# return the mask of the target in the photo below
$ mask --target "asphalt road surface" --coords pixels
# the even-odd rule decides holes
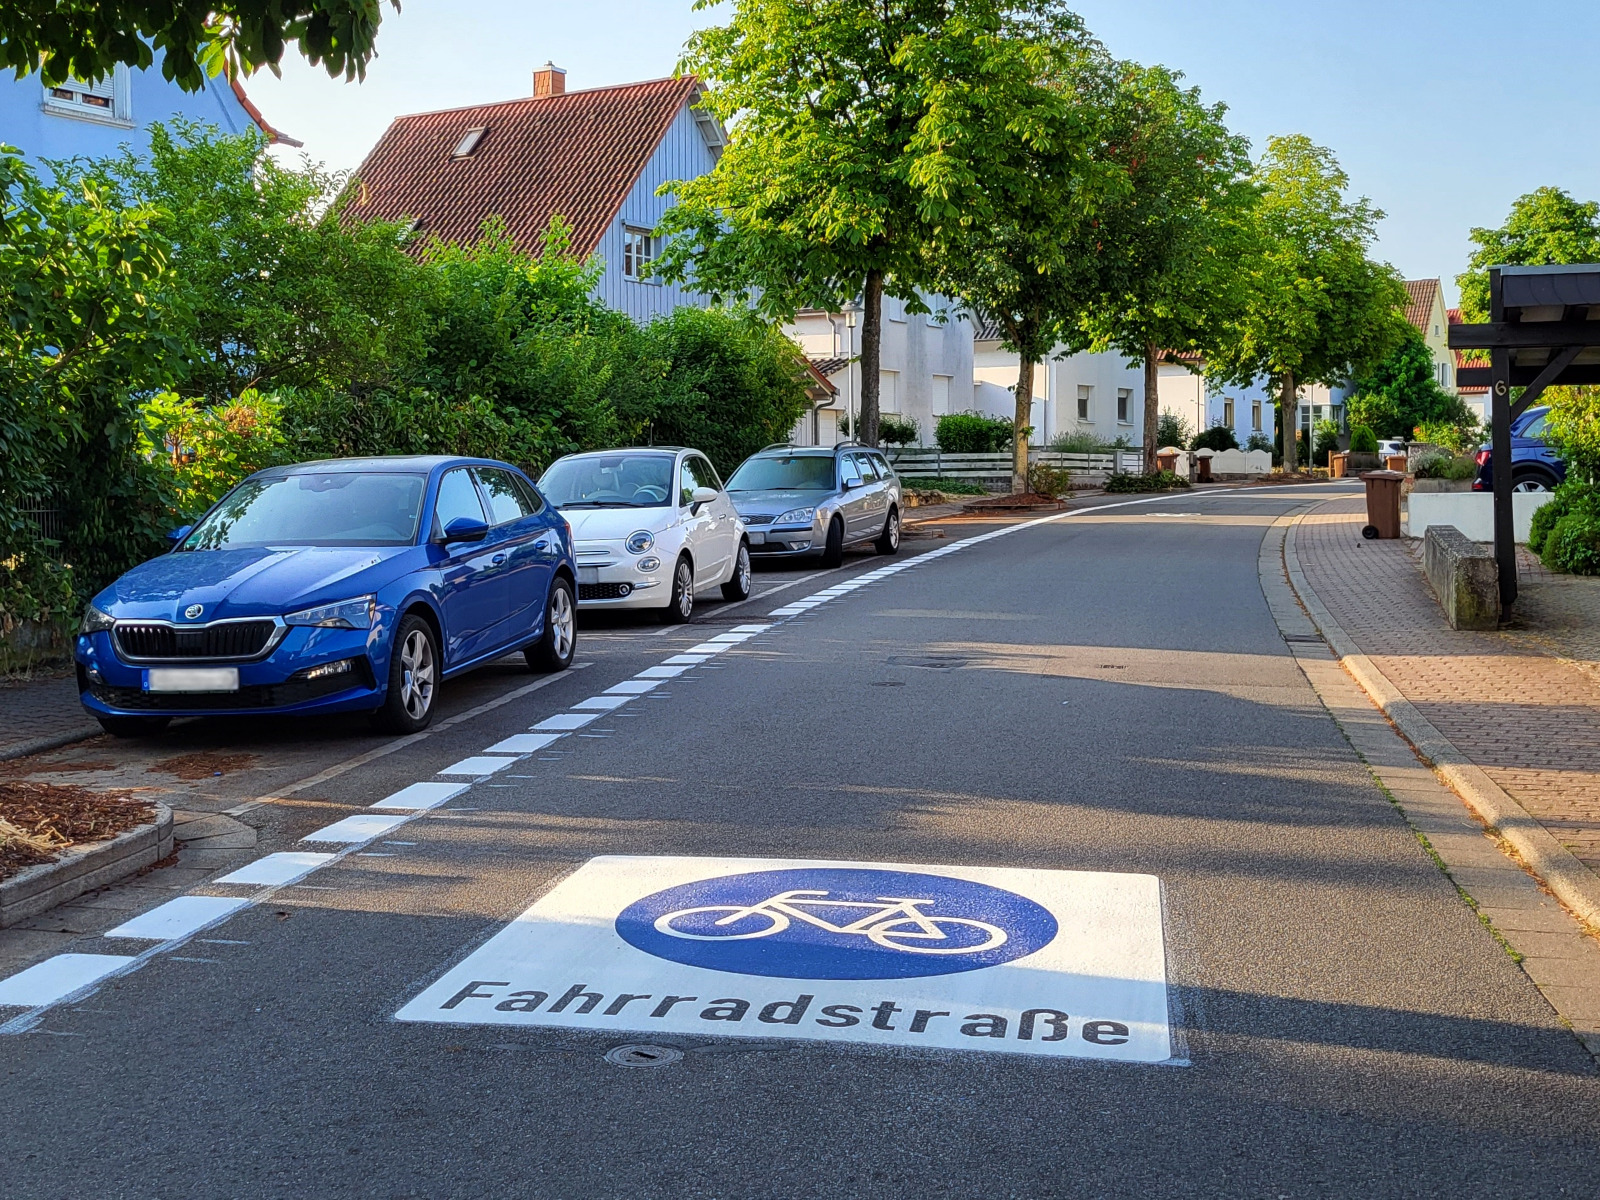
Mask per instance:
[[[867,558],[687,628],[590,621],[576,670],[298,792],[299,800],[247,810],[266,851],[336,854],[296,884],[199,886],[193,895],[253,899],[224,920],[167,938],[84,938],[74,950],[137,960],[90,992],[42,1010],[0,1008],[0,1190],[8,1197],[484,1197],[1594,1196],[1600,1189],[1600,1080],[1588,1056],[1419,845],[1331,721],[1289,655],[1263,599],[1255,562],[1266,526],[1310,497],[1289,488],[1148,499],[1021,526],[951,523],[942,538],[909,539],[900,559]],[[1025,1043],[1002,967],[912,979],[747,970],[656,1018],[674,977],[639,975],[630,1000],[620,991],[609,920],[517,921],[541,897],[605,905],[588,860],[611,855],[930,864],[1002,881],[1070,878],[1087,888],[1082,910],[1055,907],[1053,932],[1088,962],[1158,964],[1165,1012],[1153,1022],[1117,1021],[1129,981],[1034,971],[1032,985],[1083,998],[1084,1012],[1038,1006]],[[297,840],[419,782],[472,781],[438,771],[573,710],[601,714],[395,827],[341,843]],[[174,739],[281,738],[285,776],[377,746],[352,730],[316,730],[314,755],[285,734],[195,725]],[[613,710],[571,709],[720,634],[718,650]],[[554,928],[572,939],[558,968],[539,958],[494,957],[507,939]],[[458,715],[531,682],[498,667],[453,700]],[[602,997],[567,1005],[561,1027],[521,1019],[571,982]],[[907,997],[948,985],[975,999],[973,1013],[916,1012]],[[794,1006],[711,1020],[695,1010],[742,992],[753,1005],[782,994]],[[605,1053],[630,1042],[683,1053],[667,1066],[619,1067]],[[907,963],[914,935],[944,936],[904,916],[877,958]],[[795,918],[814,945],[866,945],[835,913],[833,934]],[[1148,876],[1156,909],[1094,899]],[[821,1004],[873,992],[889,1010],[857,1003],[819,1034]],[[1006,533],[879,578],[868,573],[1004,529]],[[1116,1061],[1123,1050],[1154,1030],[1162,1061]],[[799,611],[784,604],[863,576],[872,581]],[[723,953],[714,931],[671,941],[687,955]],[[656,869],[647,861],[608,868],[619,887]],[[957,1033],[985,1004],[1008,1025]],[[506,971],[451,982],[469,956]],[[525,1008],[497,1008],[521,984]],[[427,1019],[395,1017],[417,1000]]]

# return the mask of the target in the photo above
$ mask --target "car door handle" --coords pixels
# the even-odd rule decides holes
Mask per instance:
[[[533,543],[532,547],[535,551],[544,552],[549,550],[551,544],[549,540],[545,538],[540,538]]]
[[[505,552],[495,554],[490,561],[494,565],[498,565],[504,562],[506,557]]]

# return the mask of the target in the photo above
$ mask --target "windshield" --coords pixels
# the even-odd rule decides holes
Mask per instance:
[[[665,507],[672,492],[672,474],[674,459],[673,455],[640,453],[577,456],[561,460],[551,466],[539,480],[540,491],[558,508]]]
[[[182,550],[205,550],[253,546],[387,546],[411,544],[415,540],[426,479],[423,475],[345,472],[293,475],[272,479],[246,481],[227,496],[184,540]]]
[[[758,456],[746,460],[728,481],[727,489],[731,492],[778,490],[815,490],[828,491],[834,489],[834,459],[832,455],[800,455],[783,457]]]

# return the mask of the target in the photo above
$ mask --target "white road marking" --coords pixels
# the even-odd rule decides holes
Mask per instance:
[[[364,843],[392,830],[411,818],[405,815],[355,814],[300,839],[305,842]]]
[[[130,956],[77,953],[63,953],[39,962],[10,977],[0,981],[0,1006],[21,1006],[32,1007],[51,1004],[110,975],[133,961]]]
[[[607,712],[617,709],[630,702],[633,697],[626,695],[596,695],[571,705],[572,710],[582,711],[591,710],[601,712]]]
[[[280,852],[267,855],[216,880],[218,884],[250,885],[261,886],[280,885],[297,882],[335,857],[333,853],[315,852]]]
[[[632,679],[618,683],[607,689],[605,694],[626,695],[643,695],[661,686],[661,680],[644,680]]]
[[[635,678],[644,679],[666,679],[675,678],[691,668],[686,665],[678,665],[674,666],[659,666],[648,668],[637,673]]]
[[[253,902],[248,898],[220,897],[189,895],[175,898],[106,932],[104,937],[167,941],[188,936],[224,919]]]
[[[565,712],[550,716],[531,727],[532,732],[565,732],[580,729],[595,720],[602,714],[595,712],[588,713],[574,712]]]
[[[564,735],[560,733],[525,733],[510,736],[485,749],[484,754],[509,754],[522,755],[536,752],[543,749],[558,740]],[[458,790],[464,790],[464,785]]]
[[[511,765],[518,760],[514,757],[505,757],[486,754],[468,757],[440,770],[435,774],[482,778],[493,774]]]
[[[713,656],[708,654],[697,654],[684,653],[674,655],[662,661],[668,665],[697,665],[707,661]]]

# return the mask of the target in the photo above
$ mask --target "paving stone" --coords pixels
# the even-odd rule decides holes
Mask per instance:
[[[1480,909],[1496,928],[1506,932],[1517,931],[1568,933],[1574,928],[1573,918],[1562,908],[1550,901],[1543,905],[1533,906],[1510,904],[1490,904],[1479,900]]]
[[[1598,965],[1586,959],[1562,958],[1536,958],[1524,955],[1523,968],[1542,989],[1553,987],[1578,990],[1594,993],[1600,990],[1593,987]]]
[[[1600,969],[1600,946],[1583,934],[1570,929],[1566,931],[1540,930],[1503,930],[1508,941],[1518,953],[1529,959],[1569,959],[1588,964],[1590,969]]]
[[[100,732],[98,726],[85,712],[79,700],[75,676],[62,671],[54,676],[0,685],[0,753],[41,739],[62,737],[77,732],[87,734]]]

